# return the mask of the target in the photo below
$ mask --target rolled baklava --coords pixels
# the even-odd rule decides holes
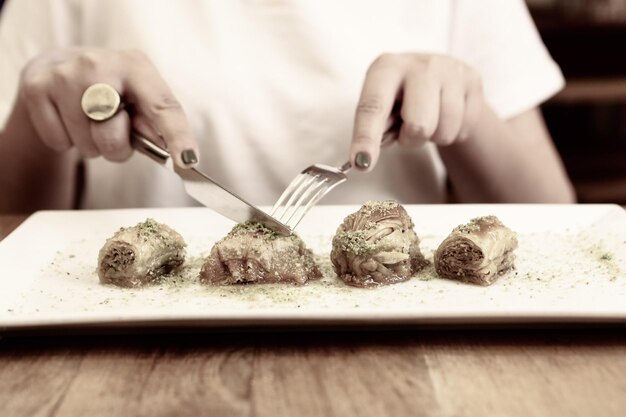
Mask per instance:
[[[167,225],[159,223],[152,219],[147,220],[132,227],[120,228],[105,244],[99,252],[97,272],[102,283],[115,285],[123,287],[138,287],[156,280],[163,275],[175,272],[183,265],[186,245],[181,235]]]
[[[482,285],[490,285],[496,280],[498,276],[508,271],[514,267],[515,256],[514,251],[518,245],[516,233],[507,228],[496,216],[486,216],[472,219],[469,223],[456,227],[451,233],[440,245],[434,255],[435,270],[441,277]]]

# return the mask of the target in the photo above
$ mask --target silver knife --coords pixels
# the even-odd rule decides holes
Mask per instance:
[[[167,151],[153,142],[145,138],[134,130],[132,136],[132,144],[136,150],[179,175],[183,181],[186,192],[197,201],[224,216],[239,223],[250,221],[258,221],[271,228],[281,234],[287,236],[292,233],[291,229],[287,226],[223,187],[208,176],[195,168],[183,169],[176,165]]]

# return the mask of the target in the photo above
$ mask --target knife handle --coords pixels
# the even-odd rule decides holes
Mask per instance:
[[[131,142],[134,149],[143,154],[147,156],[156,162],[162,165],[166,165],[170,158],[170,154],[163,148],[143,136],[137,131],[133,130],[131,133]]]

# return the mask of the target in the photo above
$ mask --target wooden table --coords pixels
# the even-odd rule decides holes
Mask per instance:
[[[411,329],[315,331],[213,331],[95,335],[4,336],[0,341],[0,416],[272,416],[400,416],[413,415],[436,416],[626,416],[626,331],[624,327],[602,328],[574,328],[555,329]],[[26,216],[0,216],[0,238],[6,236]]]

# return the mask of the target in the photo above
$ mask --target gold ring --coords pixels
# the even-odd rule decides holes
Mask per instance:
[[[88,118],[94,121],[105,121],[113,117],[119,111],[121,104],[121,98],[118,92],[111,85],[103,83],[95,83],[88,87],[84,92],[82,96],[81,103],[82,110]]]

